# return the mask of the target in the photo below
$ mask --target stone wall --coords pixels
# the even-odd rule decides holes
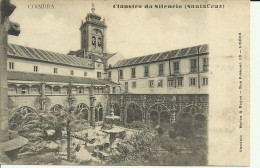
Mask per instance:
[[[95,94],[94,97],[94,101],[93,105],[94,108],[101,105],[103,109],[103,118],[105,115],[109,115],[112,107],[111,103],[116,104],[118,112],[117,115],[120,115],[123,122],[126,123],[127,119],[127,113],[128,107],[132,104],[136,105],[136,107],[140,108],[142,121],[149,121],[151,111],[156,111],[160,115],[161,112],[167,112],[171,121],[174,122],[182,113],[189,114],[194,118],[197,114],[201,114],[207,118],[209,111],[209,95],[205,94],[172,94],[174,95],[166,94]],[[25,95],[21,96],[9,96],[9,101],[13,102],[10,111],[14,112],[18,108],[26,106],[35,110],[35,111],[39,110],[41,106],[39,101],[41,97],[40,95]],[[45,109],[49,110],[56,105],[60,105],[66,109],[68,105],[67,101],[68,95],[49,95],[51,96],[46,96],[47,100]],[[91,107],[91,100],[90,95],[74,95],[75,100],[72,105],[77,108],[79,104],[85,104],[90,109]],[[91,110],[89,111],[89,116],[95,115],[90,114]],[[92,113],[96,112],[92,109]],[[193,109],[196,112],[192,112]]]
[[[174,94],[172,95],[166,94],[115,94],[110,94],[108,99],[108,103],[111,104],[111,102],[115,103],[119,105],[121,110],[121,118],[125,123],[126,121],[127,111],[127,107],[131,104],[135,104],[139,106],[141,108],[144,122],[145,120],[150,120],[150,111],[154,109],[153,108],[158,106],[159,105],[160,105],[162,109],[157,112],[159,113],[162,111],[166,111],[170,114],[169,115],[173,121],[182,113],[189,113],[190,108],[194,108],[196,109],[198,115],[198,113],[202,114],[206,117],[208,116],[209,108],[209,95],[207,94]],[[196,113],[191,115],[195,117]]]

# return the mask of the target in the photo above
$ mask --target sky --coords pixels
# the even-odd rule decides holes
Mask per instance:
[[[131,1],[122,3],[122,1],[88,1],[84,0],[78,1],[70,1],[64,0],[52,1],[30,0],[32,1],[25,0],[21,1],[15,0],[10,1],[18,7],[11,16],[9,20],[20,23],[21,31],[19,37],[9,36],[9,43],[18,44],[30,47],[37,48],[62,53],[67,53],[71,50],[75,50],[80,49],[80,33],[79,28],[81,24],[81,20],[85,20],[87,13],[91,12],[92,2],[95,6],[95,13],[105,18],[107,26],[107,50],[112,53],[117,52],[121,53],[125,58],[129,58],[186,47],[208,43],[207,35],[207,16],[205,10],[193,9],[195,10],[175,9],[147,9],[143,8],[139,9],[125,9],[113,8],[113,4],[140,4],[144,5],[148,2]],[[31,6],[37,4],[53,4],[55,9],[32,9]],[[158,4],[174,4],[166,1],[158,1]]]

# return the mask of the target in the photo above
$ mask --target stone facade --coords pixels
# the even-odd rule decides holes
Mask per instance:
[[[172,123],[175,121],[185,113],[189,114],[193,118],[199,114],[203,115],[207,119],[208,114],[209,110],[209,95],[205,94],[198,94],[194,95],[188,94],[175,94],[171,95],[167,94],[120,94],[122,95],[114,94],[110,94],[108,100],[109,105],[113,104],[117,104],[119,106],[121,119],[125,123],[127,123],[128,106],[132,104],[136,104],[140,108],[142,121],[150,121],[150,115],[151,111],[155,111],[158,113],[167,112],[170,118],[170,122]],[[196,111],[192,112],[192,110],[193,109]],[[153,109],[157,107],[159,109]]]

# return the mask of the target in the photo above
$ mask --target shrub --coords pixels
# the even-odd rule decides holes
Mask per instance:
[[[181,136],[187,138],[195,137],[194,136],[194,134],[192,125],[192,121],[189,119],[180,119],[176,121],[173,125],[174,131],[175,129],[176,136]]]
[[[165,132],[164,128],[160,127],[157,129],[159,135],[161,135]]]
[[[175,139],[177,136],[174,130],[171,130],[167,133],[169,133],[169,137],[173,139]]]
[[[123,161],[124,165],[126,165],[126,161],[131,161],[135,163],[143,163],[149,160],[150,157],[156,153],[158,145],[154,142],[156,142],[154,136],[150,133],[146,131],[140,131],[135,133],[134,133],[131,138],[123,142],[117,146],[117,152],[114,152],[111,157],[111,161],[114,163],[122,163]]]

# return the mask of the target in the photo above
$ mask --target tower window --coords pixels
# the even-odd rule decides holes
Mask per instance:
[[[74,75],[74,71],[72,69],[70,72],[70,75]]]
[[[84,76],[86,77],[87,76],[87,72],[84,72]]]
[[[38,66],[34,66],[34,72],[38,72]]]
[[[14,62],[9,62],[9,69],[14,69]]]
[[[96,37],[94,35],[92,38],[92,45],[95,46],[96,46]]]
[[[102,39],[100,38],[98,38],[98,46],[102,46]]]

